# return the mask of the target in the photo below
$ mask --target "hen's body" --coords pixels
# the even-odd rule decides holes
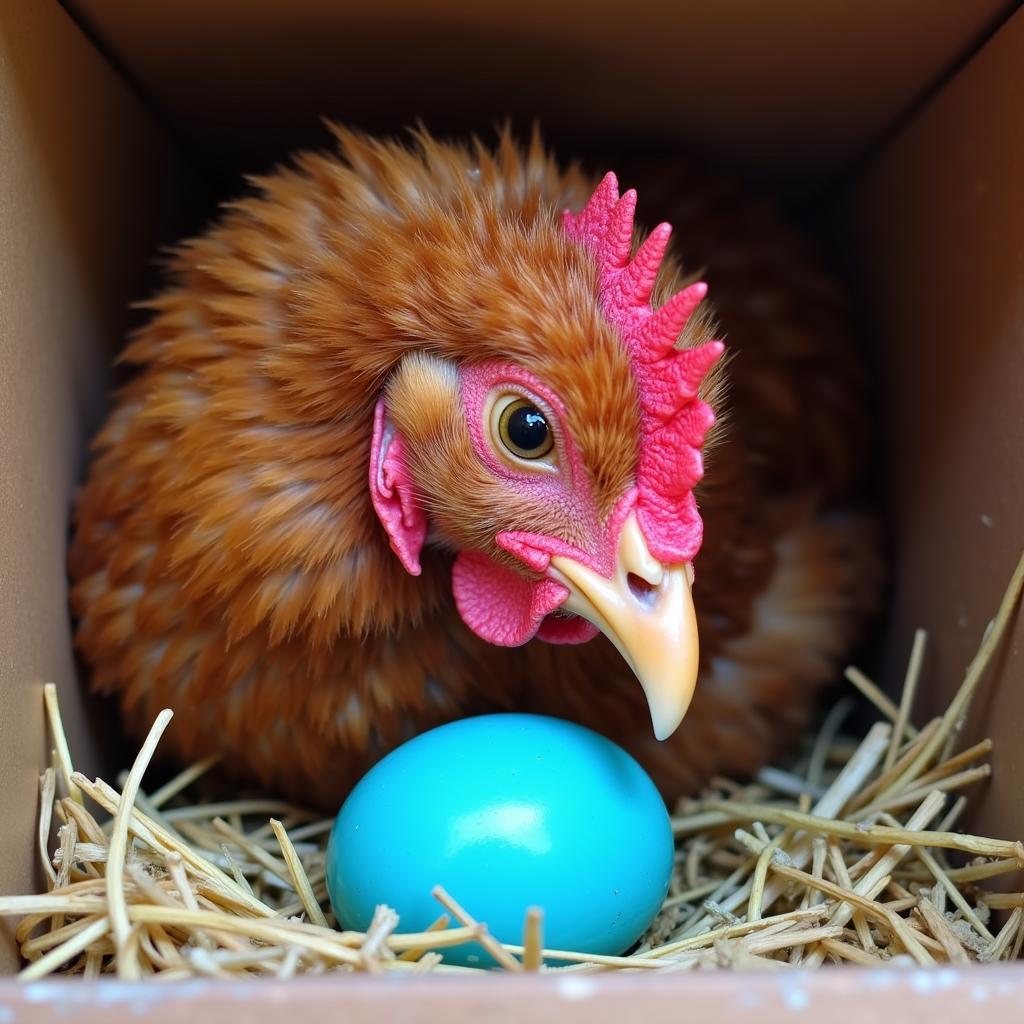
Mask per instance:
[[[706,528],[694,592],[701,634],[702,674],[691,709],[678,732],[665,743],[655,742],[642,692],[624,661],[603,637],[576,647],[534,642],[515,649],[493,647],[465,628],[451,598],[451,553],[426,547],[421,577],[406,575],[374,514],[366,484],[374,401],[387,375],[407,348],[408,294],[421,274],[447,275],[458,287],[474,267],[434,261],[430,216],[415,224],[402,210],[443,208],[472,186],[497,192],[494,206],[528,224],[583,205],[591,183],[504,144],[496,158],[428,143],[419,155],[346,137],[347,159],[314,155],[259,183],[261,195],[233,205],[220,225],[178,252],[173,286],[153,303],[154,316],[123,357],[139,368],[99,438],[97,456],[79,501],[71,561],[79,644],[100,690],[120,692],[129,726],[139,732],[166,705],[178,713],[168,739],[182,759],[224,751],[234,769],[277,790],[331,806],[380,754],[416,732],[452,718],[498,708],[547,712],[588,724],[633,749],[670,795],[690,789],[715,772],[749,773],[790,737],[863,628],[877,593],[871,533],[851,511],[865,450],[863,383],[839,298],[797,238],[725,186],[700,180],[685,166],[663,166],[639,182],[646,216],[672,219],[683,263],[704,273],[731,354],[724,430],[713,447],[698,495]],[[434,349],[453,353],[439,311]]]

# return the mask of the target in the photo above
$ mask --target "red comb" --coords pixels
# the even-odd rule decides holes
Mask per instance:
[[[694,348],[676,349],[679,334],[708,290],[704,282],[688,286],[655,311],[649,301],[672,231],[667,223],[658,224],[630,260],[637,195],[634,189],[619,197],[616,175],[608,172],[581,213],[564,212],[563,223],[568,237],[590,249],[598,264],[601,306],[607,320],[618,328],[630,354],[637,382],[641,415],[641,441],[638,474],[637,518],[653,555],[666,564],[690,561],[696,556],[702,541],[702,523],[692,491],[703,474],[701,446],[716,417],[710,407],[697,396],[701,382],[725,347],[717,340]]]

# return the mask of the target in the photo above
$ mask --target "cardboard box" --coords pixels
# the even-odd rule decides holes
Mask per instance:
[[[216,195],[231,194],[241,172],[261,168],[295,144],[321,144],[316,118],[327,115],[372,129],[394,130],[420,116],[435,130],[487,129],[499,117],[539,118],[561,153],[596,152],[609,142],[641,148],[687,143],[787,196],[841,255],[849,270],[878,383],[895,574],[882,674],[904,660],[913,626],[930,628],[932,689],[922,695],[922,714],[946,704],[1024,545],[1024,407],[1020,399],[1024,370],[1024,15],[1006,0],[835,3],[635,0],[623,11],[602,4],[444,0],[427,7],[405,0],[359,5],[320,0],[135,3],[131,0],[78,0],[70,13],[53,0],[6,0],[0,9],[0,388],[0,893],[23,892],[35,884],[32,850],[37,776],[47,759],[39,691],[44,680],[58,681],[79,764],[88,771],[110,762],[111,734],[81,694],[70,644],[64,564],[68,506],[110,382],[109,361],[131,320],[126,306],[152,286],[155,247],[198,225]],[[943,1013],[943,1019],[1010,1018],[1024,1005],[1024,967],[930,973],[835,970],[784,977],[737,976],[387,981],[360,978],[240,985],[122,986],[49,983],[24,989],[0,980],[0,1022],[49,1020],[70,1011],[81,1024],[144,1013],[151,1021],[345,1014],[349,1020],[521,1019],[594,1022],[679,1013],[714,1021],[756,1012],[767,1023],[804,1009],[845,1020],[871,1020],[881,1012]],[[971,718],[970,733],[996,739],[995,777],[971,824],[989,834],[1024,836],[1021,660],[1019,623]],[[0,964],[16,967],[7,931],[0,931]]]

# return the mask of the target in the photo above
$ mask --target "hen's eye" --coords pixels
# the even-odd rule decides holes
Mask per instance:
[[[520,458],[529,460],[540,459],[552,451],[554,439],[545,415],[528,400],[520,398],[512,401],[502,409],[498,426],[498,432],[501,442],[511,453]]]

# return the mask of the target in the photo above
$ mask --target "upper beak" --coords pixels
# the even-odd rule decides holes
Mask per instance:
[[[698,639],[695,613],[691,594],[692,574],[690,563],[664,566],[651,555],[634,513],[628,517],[620,535],[615,571],[610,579],[567,557],[556,555],[550,558],[551,575],[569,589],[570,595],[561,607],[594,623],[615,645],[638,677],[648,701],[656,738],[666,740],[679,726],[690,704],[698,672]]]

